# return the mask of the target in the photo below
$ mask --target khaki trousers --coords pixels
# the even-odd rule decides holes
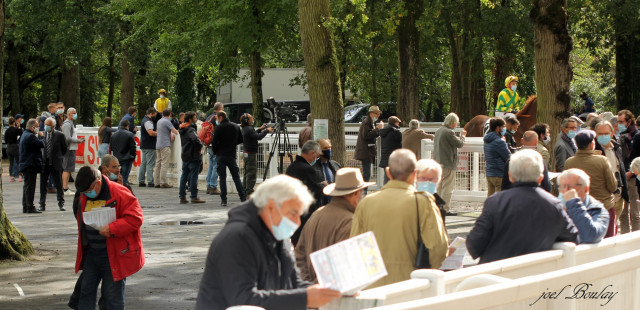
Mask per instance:
[[[163,184],[167,184],[167,180],[166,178],[169,165],[170,158],[171,152],[171,147],[165,147],[156,151],[156,162],[153,173],[154,177],[155,184],[158,185]]]
[[[629,202],[624,204],[624,208],[621,214],[620,219],[620,230],[622,234],[627,233],[632,231],[636,231],[640,229],[640,214],[639,210],[640,204],[638,201],[639,198],[635,180],[631,179],[632,180],[628,180],[627,186],[629,197]]]
[[[485,177],[487,178],[487,182],[488,192],[487,197],[488,197],[497,192],[501,191],[502,179],[501,177]]]
[[[448,212],[450,211],[450,204],[452,193],[454,189],[455,181],[455,174],[456,170],[449,169],[442,167],[442,179],[437,188],[437,192],[439,195],[446,203],[444,207],[445,211]]]

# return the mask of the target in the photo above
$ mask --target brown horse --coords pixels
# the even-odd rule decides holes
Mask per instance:
[[[524,132],[537,123],[537,96],[533,95],[529,96],[523,109],[515,114],[520,123],[520,124],[514,138],[519,146],[520,144],[520,140]],[[477,115],[468,122],[464,127],[467,132],[467,137],[483,137],[483,126],[490,117],[486,115]]]

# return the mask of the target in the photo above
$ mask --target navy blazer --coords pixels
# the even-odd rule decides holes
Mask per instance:
[[[30,130],[25,130],[20,139],[20,146],[19,169],[20,172],[23,172],[27,170],[34,169],[38,172],[41,172],[43,163],[42,158],[42,154],[41,149],[44,148],[44,141],[40,139]]]

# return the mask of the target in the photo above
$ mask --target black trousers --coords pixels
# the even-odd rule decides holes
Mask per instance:
[[[34,168],[28,168],[22,171],[24,177],[23,190],[23,197],[22,201],[23,207],[23,212],[27,212],[27,211],[35,209],[34,202],[35,190],[38,170]]]
[[[58,204],[58,206],[63,206],[65,201],[64,200],[64,194],[62,185],[62,181],[61,177],[62,171],[56,170],[54,166],[49,164],[45,162],[44,168],[40,178],[40,198],[39,203],[40,207],[45,207],[47,194],[48,180],[51,178],[53,180],[54,188],[56,188],[56,193]]]

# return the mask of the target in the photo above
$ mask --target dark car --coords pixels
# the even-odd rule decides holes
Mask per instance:
[[[344,107],[345,117],[345,123],[357,123],[361,122],[363,118],[368,114],[369,104],[354,104],[350,105]],[[382,112],[379,120],[386,122],[390,116],[397,116],[396,107],[397,106],[396,102],[382,102],[377,104]],[[420,111],[420,121],[425,121],[426,117],[422,111]],[[408,125],[408,119],[405,124]]]

